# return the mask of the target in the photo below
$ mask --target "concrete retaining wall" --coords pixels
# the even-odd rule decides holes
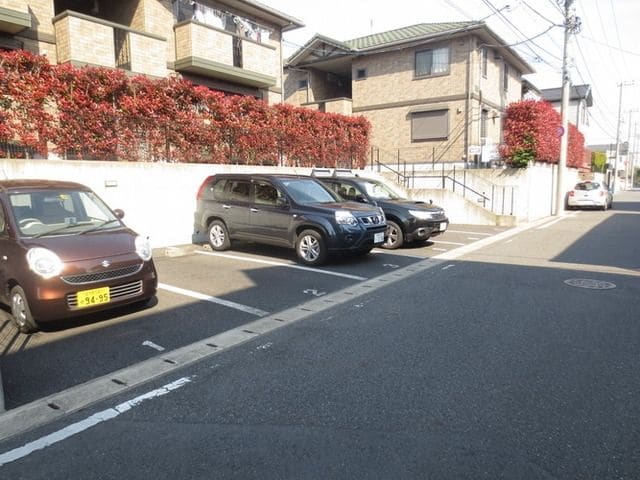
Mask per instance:
[[[208,175],[231,171],[295,173],[308,175],[312,169],[208,164],[183,164],[48,160],[0,159],[0,178],[37,178],[75,181],[89,186],[113,208],[122,208],[125,212],[125,223],[142,235],[149,236],[154,248],[191,243],[197,189]],[[554,185],[555,169],[547,165],[538,165],[525,169],[489,170],[473,170],[474,176],[478,175],[497,185],[517,185],[514,216],[490,214],[472,199],[465,199],[460,195],[444,189],[422,187],[406,192],[407,196],[427,201],[431,200],[444,207],[452,223],[506,225],[535,220],[551,214],[555,189]],[[569,169],[565,185],[573,185],[578,179],[578,173]],[[367,171],[365,176],[383,178],[378,174]]]
[[[125,213],[125,223],[142,235],[149,236],[153,247],[158,248],[174,245],[190,244],[193,230],[193,219],[196,203],[196,192],[206,176],[227,171],[270,172],[309,174],[311,169],[301,169],[249,166],[236,166],[212,164],[181,164],[122,162],[0,159],[0,178],[35,178],[73,181],[90,186],[112,209],[121,208]]]

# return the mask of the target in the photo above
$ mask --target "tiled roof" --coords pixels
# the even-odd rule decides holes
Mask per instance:
[[[455,31],[468,27],[481,24],[481,22],[471,22],[424,23],[393,30],[374,34],[342,42],[352,49],[359,50],[380,47],[399,42]]]

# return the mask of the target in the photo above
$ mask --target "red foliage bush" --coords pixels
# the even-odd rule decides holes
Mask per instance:
[[[201,162],[315,166],[345,166],[362,167],[366,162],[370,126],[365,118],[324,113],[283,104],[269,105],[264,101],[251,97],[225,95],[174,77],[156,80],[142,76],[128,77],[123,71],[97,67],[78,68],[68,65],[49,65],[46,58],[23,51],[0,52],[0,141],[12,141],[33,149],[46,156],[49,149],[66,157],[106,160]]]
[[[500,151],[502,156],[507,159],[507,163],[515,163],[518,157],[523,152],[531,153],[533,158],[537,161],[551,163],[557,163],[559,159],[561,138],[560,134],[561,118],[560,114],[546,101],[526,100],[510,104],[506,109],[504,124],[504,141]],[[570,123],[568,136],[567,166],[580,167],[584,166],[584,137],[574,125]]]

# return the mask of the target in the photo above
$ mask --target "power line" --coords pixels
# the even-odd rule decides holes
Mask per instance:
[[[496,13],[516,36],[522,38],[523,36],[526,40],[526,35],[521,32],[519,28],[508,18],[492,4],[490,0],[482,0],[492,11]],[[561,58],[556,55],[549,52],[536,43],[532,41],[526,43],[527,48],[533,53],[534,57],[538,58],[550,66],[556,67],[550,63],[536,52],[531,45],[533,45],[543,52],[557,60],[561,60]]]
[[[613,4],[613,0],[610,0],[611,11],[612,11],[614,23],[614,29],[616,33],[619,48],[622,49],[622,45],[620,37],[619,29],[618,25],[617,18]],[[631,78],[631,77],[628,65],[624,58],[624,53],[622,58],[628,77]]]
[[[609,43],[603,21],[602,13],[601,13],[599,5],[600,1],[595,1],[597,2],[594,2],[598,13],[598,17],[603,35],[607,44]],[[616,61],[612,54],[611,58],[614,67],[617,73],[619,79],[622,77]],[[609,48],[611,49],[610,45]]]
[[[562,24],[557,24],[559,23],[554,22],[542,14],[528,3],[529,2],[523,1],[522,3],[541,18],[549,23],[554,26],[562,26]]]

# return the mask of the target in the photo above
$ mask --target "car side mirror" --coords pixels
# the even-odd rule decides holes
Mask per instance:
[[[366,197],[362,194],[357,194],[355,198],[356,201],[360,203],[368,203]]]
[[[123,210],[121,209],[115,209],[114,212],[115,216],[119,219],[120,219],[124,218],[125,214]]]
[[[288,200],[284,197],[278,197],[276,200],[276,206],[280,208],[285,208],[289,206],[289,204]]]

